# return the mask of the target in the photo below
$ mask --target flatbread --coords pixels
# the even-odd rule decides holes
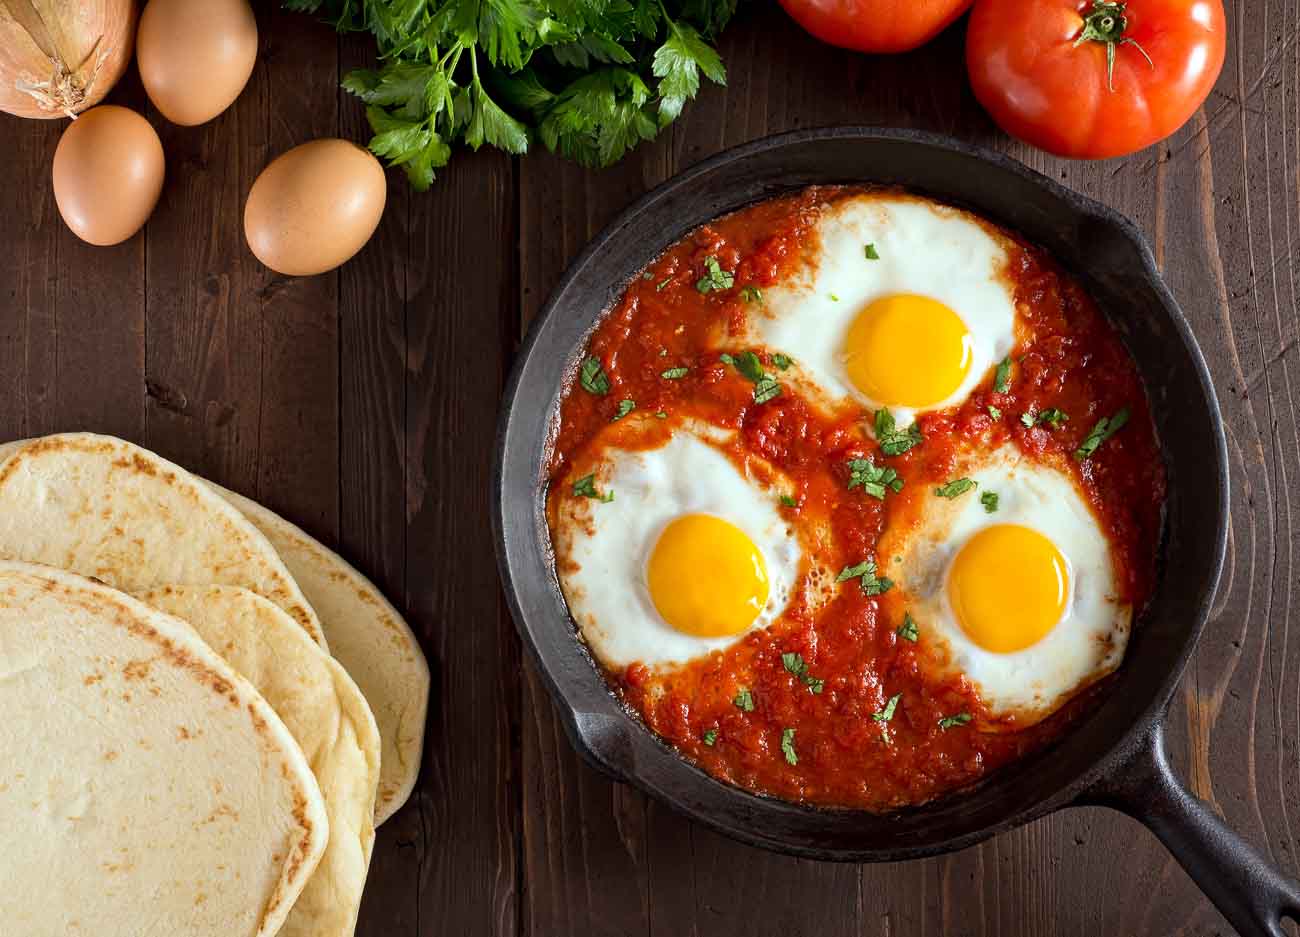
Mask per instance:
[[[321,642],[341,662],[365,695],[378,725],[382,742],[381,773],[375,810],[376,824],[382,824],[406,802],[415,785],[420,765],[430,685],[429,667],[416,638],[404,619],[373,584],[347,562],[294,525],[254,501],[209,482],[198,479],[237,510],[273,548],[295,585],[307,597],[303,601],[323,623]],[[9,470],[5,460],[34,443],[32,439],[0,445],[0,478]],[[243,582],[233,582],[269,598],[266,593]],[[151,582],[143,589],[167,583]]]
[[[331,651],[357,683],[373,710],[383,744],[376,810],[376,823],[380,825],[405,803],[415,785],[421,758],[430,684],[429,666],[411,629],[380,591],[342,558],[287,521],[250,499],[208,483],[256,526],[272,544],[320,616]]]
[[[187,471],[142,448],[119,439],[83,433],[48,436],[19,446],[0,466],[0,558],[40,563],[91,576],[131,594],[166,584],[208,585],[220,584],[244,587],[270,600],[294,618],[319,645],[326,646],[319,620],[279,556],[263,535],[236,510]]]
[[[323,797],[306,759],[282,721],[262,697],[184,624],[106,586],[63,571],[0,560],[0,782],[0,883],[0,931],[24,937],[270,937],[276,933],[321,858],[330,834]]]
[[[254,593],[230,586],[179,586],[152,590],[139,596],[143,602],[185,621],[272,705],[303,750],[320,786],[329,819],[330,837],[323,858],[285,920],[279,937],[353,937],[374,841],[374,806],[380,768],[379,732],[365,698],[341,665],[314,643],[286,613]]]

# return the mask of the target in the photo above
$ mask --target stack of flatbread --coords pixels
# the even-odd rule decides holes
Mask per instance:
[[[332,552],[266,509],[123,440],[88,434],[66,434],[0,446],[0,830],[0,932],[28,937],[272,937],[352,937],[369,864],[375,828],[406,802],[418,771],[429,687],[428,666],[409,627],[372,584]]]

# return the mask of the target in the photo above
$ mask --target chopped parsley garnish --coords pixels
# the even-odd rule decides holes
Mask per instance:
[[[904,640],[912,642],[917,642],[919,635],[919,630],[917,625],[910,613],[906,611],[903,622],[896,631],[897,636]]]
[[[773,378],[769,377],[765,377],[755,385],[754,392],[754,401],[758,404],[763,404],[773,399],[781,394],[782,389],[780,383]]]
[[[840,300],[839,296],[834,293],[830,293],[829,298],[834,302],[839,302]]]
[[[642,279],[645,281],[649,281],[653,279],[653,273],[649,270],[647,270],[642,272]]]
[[[1067,414],[1057,408],[1047,408],[1035,414],[1027,412],[1021,415],[1021,423],[1029,428],[1039,424],[1047,424],[1053,429],[1059,428],[1061,424],[1069,419]]]
[[[876,412],[874,420],[874,433],[884,455],[889,456],[897,456],[909,450],[924,440],[918,426],[914,421],[906,431],[898,431],[895,418],[891,412],[882,408]]]
[[[739,373],[755,384],[753,395],[755,403],[760,404],[768,402],[781,394],[782,388],[779,382],[765,371],[759,356],[754,351],[746,351],[736,355],[724,354],[720,356],[720,361],[734,366]]]
[[[999,496],[996,492],[990,491],[986,491],[980,495],[980,501],[987,513],[994,513],[998,510],[999,502]]]
[[[1058,428],[1064,422],[1069,420],[1069,416],[1058,408],[1049,408],[1040,412],[1037,419],[1040,424],[1045,423],[1049,425],[1054,429]]]
[[[848,490],[861,486],[866,494],[881,500],[885,498],[887,489],[896,493],[902,489],[904,483],[894,469],[875,465],[870,458],[850,460],[847,464],[850,471]]]
[[[668,287],[672,283],[672,278],[669,276],[656,285],[656,291],[661,291]]]
[[[719,734],[717,728],[711,728],[704,733],[702,739],[704,744],[711,747],[715,745]]]
[[[612,418],[611,422],[617,421],[625,417],[635,409],[636,405],[632,399],[625,399],[620,402],[616,415]]]
[[[789,356],[781,353],[774,353],[771,357],[774,366],[781,370],[785,370],[789,368],[793,362]]]
[[[614,494],[611,490],[603,494],[598,491],[594,482],[595,474],[591,473],[573,482],[572,491],[574,496],[588,497],[607,503],[614,501]]]
[[[882,738],[887,744],[891,738],[891,734],[886,723],[892,720],[902,694],[900,693],[889,698],[884,708],[872,714],[872,719],[881,724]]]
[[[950,481],[934,490],[938,496],[951,499],[959,496],[977,487],[977,483],[971,479],[963,477]]]
[[[743,300],[749,303],[763,304],[763,298],[761,289],[753,285],[747,285],[741,289],[740,294]]]
[[[797,499],[789,495],[780,495],[780,502],[783,506],[795,508],[798,504]]]
[[[990,417],[994,420],[1000,420],[1002,416],[1002,412],[1000,408],[989,404],[987,411]]]
[[[740,688],[736,696],[733,700],[733,704],[738,708],[745,712],[754,712],[754,701],[752,693],[748,688]]]
[[[1010,384],[1010,375],[1012,363],[1010,357],[1005,357],[997,366],[995,373],[995,378],[993,388],[996,393],[1005,393],[1009,390]]]
[[[1076,459],[1083,460],[1093,455],[1098,447],[1127,424],[1130,414],[1127,407],[1123,407],[1109,418],[1104,417],[1099,420],[1079,447],[1073,454]]]
[[[787,763],[793,766],[798,764],[798,757],[794,745],[795,734],[796,732],[795,728],[783,728],[782,733],[781,748]]]
[[[684,366],[680,366],[667,369],[660,373],[661,378],[669,380],[677,380],[686,376],[689,372],[689,368]]]
[[[702,295],[717,290],[724,290],[732,288],[734,284],[734,273],[722,270],[715,256],[705,257],[704,263],[707,274],[696,282],[696,288]]]
[[[792,652],[782,653],[782,660],[785,670],[799,678],[812,694],[820,694],[824,687],[824,680],[810,676],[808,672],[806,663],[800,654]]]
[[[879,255],[874,243],[867,243],[864,248],[864,254],[866,259],[871,260],[879,260]]]
[[[894,715],[902,694],[898,693],[889,698],[884,708],[877,712],[872,714],[872,719],[878,722],[886,722],[891,721]]]
[[[609,381],[601,363],[595,356],[589,356],[583,362],[580,373],[580,382],[582,387],[590,393],[597,395],[606,395],[610,388]]]
[[[970,722],[973,716],[966,712],[962,712],[951,716],[945,717],[939,720],[938,725],[943,731],[959,725],[964,725]]]
[[[866,560],[853,566],[848,566],[841,570],[836,579],[837,584],[854,579],[859,579],[861,589],[866,596],[877,596],[887,591],[893,586],[893,581],[886,577],[878,577],[875,560]]]
[[[655,413],[655,417],[658,419],[666,419],[668,416],[667,412],[660,410]]]

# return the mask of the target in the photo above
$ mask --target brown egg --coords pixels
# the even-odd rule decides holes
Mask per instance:
[[[247,83],[255,65],[259,35],[254,14],[247,0],[149,0],[140,18],[136,44],[139,71],[148,96],[161,113],[173,123],[188,126],[199,125],[218,116],[234,102]]]
[[[244,222],[246,239],[254,255],[269,268],[285,275],[308,276],[331,270],[348,260],[366,244],[378,225],[385,206],[387,189],[384,171],[377,159],[362,147],[341,139],[318,139],[293,148],[272,161],[255,180],[245,205]]]
[[[56,148],[52,170],[55,201],[65,222],[78,237],[94,245],[113,245],[128,239],[145,224],[157,203],[163,185],[165,160],[158,134],[144,117],[127,108],[104,104],[84,112],[66,128]]]

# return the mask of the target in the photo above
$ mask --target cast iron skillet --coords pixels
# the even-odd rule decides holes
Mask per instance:
[[[507,390],[499,427],[493,514],[500,569],[517,628],[541,669],[575,748],[598,769],[633,784],[686,815],[740,841],[794,855],[827,860],[888,861],[926,856],[967,846],[1065,806],[1100,803],[1128,813],[1152,829],[1240,933],[1281,935],[1280,917],[1300,915],[1300,888],[1228,828],[1172,775],[1164,752],[1161,719],[1206,620],[1225,553],[1228,498],[1226,446],[1219,408],[1201,353],[1138,231],[1126,219],[999,154],[920,132],[848,127],[783,134],[741,146],[700,163],[651,192],[617,218],[575,261],[528,335]],[[1169,471],[1166,534],[1158,589],[1135,631],[1123,666],[1099,707],[1056,745],[958,795],[886,817],[858,811],[813,809],[751,794],[716,781],[675,754],[620,705],[578,641],[553,571],[544,511],[544,464],[560,393],[583,351],[585,338],[631,277],[669,245],[703,222],[792,187],[835,182],[893,183],[969,207],[1046,247],[1081,279],[1121,332],[1144,377]]]

